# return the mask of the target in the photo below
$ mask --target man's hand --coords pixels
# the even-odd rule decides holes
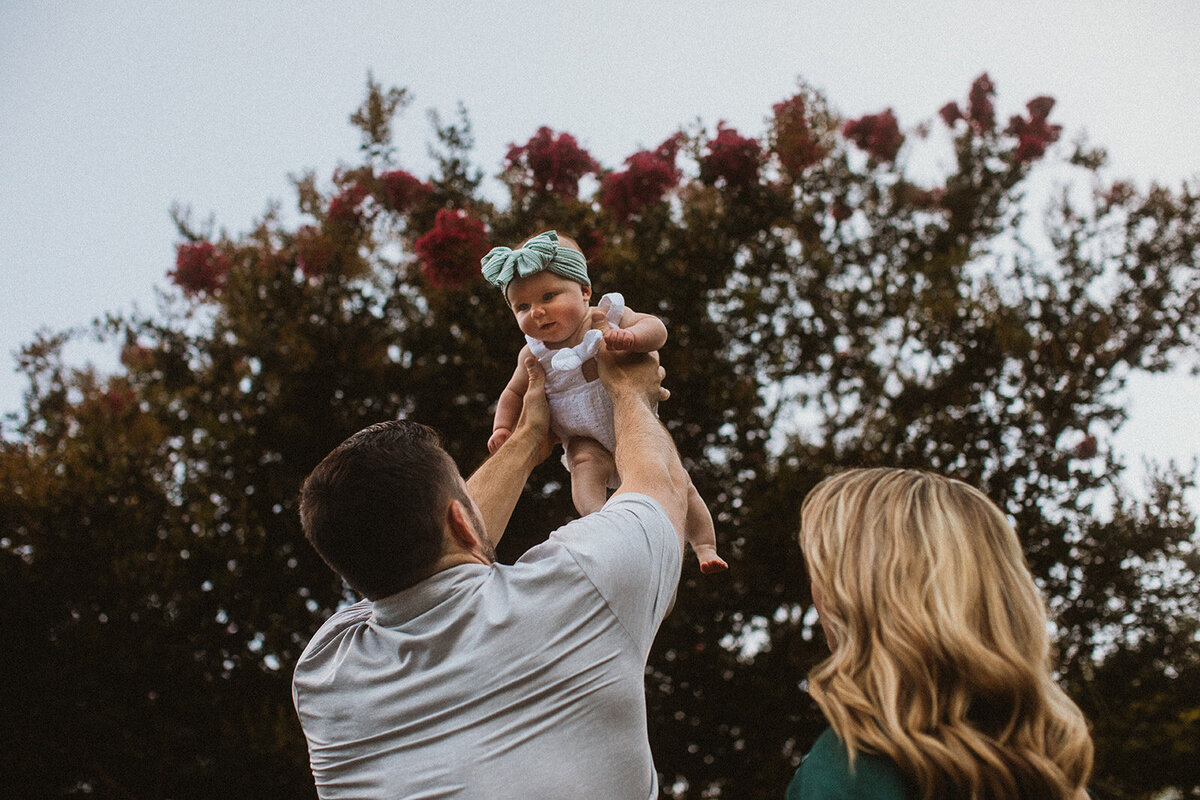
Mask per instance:
[[[550,455],[554,442],[550,432],[550,412],[545,390],[545,372],[536,357],[528,356],[523,363],[528,375],[528,386],[523,398],[522,409],[513,435],[524,432],[539,443],[535,449],[538,464]]]
[[[596,355],[600,379],[612,397],[636,397],[642,399],[652,409],[662,397],[661,381],[666,371],[660,366],[657,352],[647,353],[616,353],[601,349]]]
[[[645,353],[626,352],[628,347],[614,347],[609,342],[610,336],[628,332],[611,326],[601,311],[593,311],[593,327],[603,332],[606,347],[599,350],[596,357],[600,378],[611,397],[630,389],[636,391],[641,384],[653,409],[655,403],[667,400],[671,393],[660,384],[666,372],[659,364],[657,352]]]

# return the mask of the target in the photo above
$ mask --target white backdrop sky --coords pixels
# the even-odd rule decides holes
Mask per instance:
[[[574,2],[460,0],[452,3],[248,0],[193,2],[0,0],[0,413],[17,409],[23,387],[12,354],[38,330],[78,326],[107,311],[149,310],[173,260],[177,236],[167,212],[176,201],[233,233],[247,230],[271,198],[293,202],[288,175],[310,168],[326,181],[336,165],[354,160],[359,137],[346,118],[361,100],[369,69],[382,84],[408,87],[415,101],[395,126],[404,166],[427,175],[428,108],[450,118],[461,100],[474,125],[476,163],[492,176],[510,142],[524,142],[542,124],[571,133],[607,167],[698,119],[711,128],[721,119],[749,135],[761,134],[773,104],[792,95],[802,77],[848,117],[893,107],[904,127],[930,119],[947,100],[964,101],[971,80],[986,70],[997,85],[999,118],[1023,111],[1024,101],[1043,93],[1058,99],[1051,120],[1064,124],[1066,141],[1083,132],[1110,152],[1110,176],[1178,186],[1183,178],[1200,175],[1200,3],[1189,0],[1059,2],[970,0],[731,2],[696,0]],[[1116,440],[1134,465],[1143,457],[1189,459],[1200,452],[1200,379],[1179,374],[1131,383],[1131,419]],[[79,359],[112,357],[84,349]]]

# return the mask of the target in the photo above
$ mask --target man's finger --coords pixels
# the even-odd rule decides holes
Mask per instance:
[[[527,373],[528,383],[529,388],[540,390],[544,387],[545,373],[540,363],[536,357],[531,355],[526,357],[523,363]]]

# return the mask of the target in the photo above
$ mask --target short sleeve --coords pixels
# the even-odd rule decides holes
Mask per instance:
[[[657,630],[673,604],[682,566],[682,550],[674,528],[661,505],[646,495],[626,493],[615,496],[599,511],[574,521],[553,533],[552,537],[567,549],[643,653],[648,653]]]

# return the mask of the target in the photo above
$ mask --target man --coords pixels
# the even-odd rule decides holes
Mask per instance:
[[[653,412],[662,376],[655,356],[598,355],[600,375],[613,400],[617,444],[614,454],[623,485],[603,509],[558,529],[511,566],[494,564],[494,551],[530,472],[551,452],[543,373],[535,358],[526,361],[530,384],[520,419],[508,440],[465,483],[430,429],[400,421],[373,426],[346,440],[315,469],[302,490],[301,515],[306,534],[325,559],[365,600],[335,613],[311,640],[294,671],[293,698],[305,732],[318,793],[323,798],[586,798],[657,798],[657,780],[648,744],[643,675],[652,640],[673,601],[680,574],[688,479],[669,436]]]

